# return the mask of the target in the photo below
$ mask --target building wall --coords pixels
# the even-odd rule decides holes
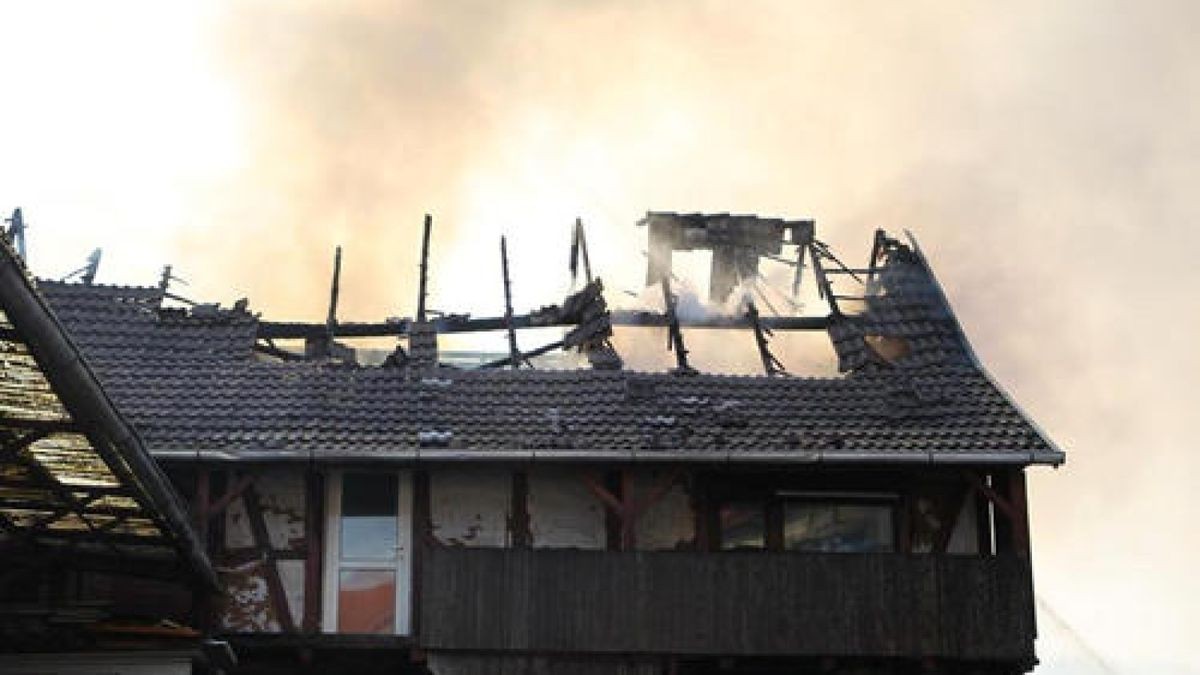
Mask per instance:
[[[438,543],[450,546],[504,547],[511,543],[512,471],[483,466],[458,468],[440,468],[429,471],[430,497],[430,517],[432,534]]]
[[[607,538],[605,508],[586,486],[577,467],[534,467],[529,471],[528,486],[528,507],[533,547],[538,548],[569,548],[599,550],[606,548]]]
[[[649,551],[691,549],[695,542],[695,518],[690,496],[678,476],[667,492],[641,514],[636,524],[636,549]],[[635,473],[634,482],[637,500],[646,500],[662,481],[670,479],[674,472],[669,468],[639,470]]]

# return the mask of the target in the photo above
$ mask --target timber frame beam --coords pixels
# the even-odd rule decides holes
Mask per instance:
[[[674,468],[662,475],[642,500],[637,498],[632,469],[620,469],[620,495],[616,495],[604,486],[603,481],[588,473],[581,475],[585,485],[618,520],[620,527],[620,550],[631,551],[636,549],[636,524],[641,515],[660,501],[670,490],[682,473],[682,469]]]
[[[963,475],[969,487],[992,504],[997,513],[1003,513],[1006,519],[1005,528],[997,519],[996,526],[996,537],[998,549],[1005,539],[1010,539],[1013,548],[1018,555],[1028,558],[1030,550],[1029,526],[1024,472],[1018,469],[998,472],[988,478],[974,471],[964,471]]]

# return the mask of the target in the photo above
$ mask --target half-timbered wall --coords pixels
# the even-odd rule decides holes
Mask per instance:
[[[534,467],[528,473],[528,507],[533,546],[537,548],[570,548],[600,550],[605,549],[607,538],[605,508],[581,479],[581,470],[573,467]]]
[[[224,515],[223,549],[216,558],[221,561],[219,570],[226,592],[217,617],[219,629],[231,632],[280,632],[302,625],[305,596],[306,497],[304,470],[290,467],[273,467],[254,470],[252,484],[230,503]],[[286,604],[290,622],[281,617],[281,602]],[[236,485],[237,478],[231,475],[226,481]]]
[[[634,472],[635,504],[640,500],[651,500],[639,514],[635,526],[636,537],[635,550],[676,550],[693,548],[695,541],[695,519],[691,498],[678,478],[678,472],[668,468],[638,470]],[[670,486],[660,496],[654,493],[668,480]]]
[[[429,475],[430,516],[432,535],[438,543],[450,546],[504,547],[511,543],[512,474],[510,470],[485,467],[452,467],[430,470]]]

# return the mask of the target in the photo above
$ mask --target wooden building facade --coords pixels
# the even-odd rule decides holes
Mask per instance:
[[[401,325],[410,349],[380,366],[357,365],[334,338],[366,330],[331,319],[322,327],[265,323],[242,306],[171,308],[167,289],[40,282],[39,290],[186,503],[197,538],[216,569],[222,592],[194,597],[190,610],[199,631],[233,645],[241,672],[430,672],[440,675],[531,673],[1024,673],[1036,666],[1033,584],[1025,472],[1030,465],[1061,465],[1064,457],[979,366],[920,250],[878,234],[857,311],[840,309],[811,231],[788,221],[716,221],[652,213],[656,227],[763,227],[803,234],[832,312],[813,324],[828,332],[846,377],[716,376],[693,371],[685,360],[671,373],[629,373],[600,358],[585,370],[457,369],[437,365],[437,334],[473,321],[494,328],[495,320],[417,318]],[[559,306],[500,320],[498,325],[585,325],[610,318],[595,282]],[[308,337],[304,358],[275,346],[281,337]],[[637,319],[682,332],[668,299],[666,316]],[[573,342],[569,330],[562,346],[595,347],[595,334]]]

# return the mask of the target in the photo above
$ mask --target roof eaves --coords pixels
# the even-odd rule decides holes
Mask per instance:
[[[838,465],[927,464],[972,466],[1041,464],[1059,466],[1066,458],[1057,450],[1033,451],[1022,449],[971,450],[962,452],[915,450],[727,450],[616,450],[540,449],[536,450],[407,449],[395,451],[352,451],[315,457],[306,452],[285,451],[156,451],[155,456],[165,461],[197,461],[238,463],[308,461],[327,463],[395,463],[514,462],[545,463],[595,462],[753,464],[799,465],[804,464],[834,464]]]

